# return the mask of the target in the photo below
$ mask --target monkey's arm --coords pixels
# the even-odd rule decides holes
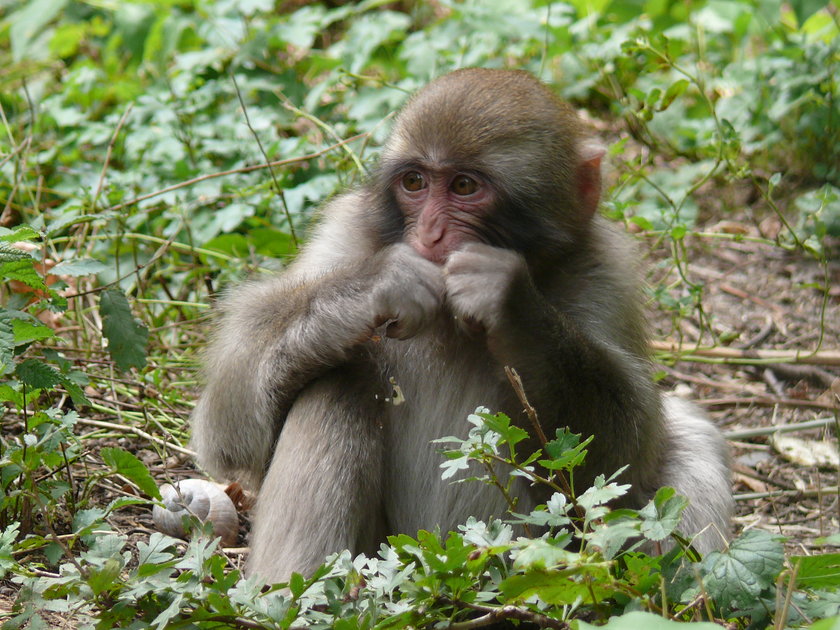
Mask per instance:
[[[205,355],[205,388],[192,416],[193,434],[192,443],[202,465],[213,475],[239,479],[253,487],[259,486],[287,412],[300,391],[315,378],[346,362],[360,345],[369,340],[374,328],[391,319],[386,333],[394,337],[410,336],[438,309],[444,292],[440,268],[419,258],[404,245],[392,245],[375,252],[365,241],[366,235],[343,205],[330,214],[308,248],[287,272],[266,280],[249,283],[231,292],[222,302],[217,328]],[[359,232],[352,253],[330,246],[330,232],[342,232],[348,241],[347,233]]]
[[[613,322],[622,322],[622,310],[630,320],[637,316],[635,303],[622,303],[620,296],[609,297],[610,287],[599,286],[600,277],[577,278],[581,293],[562,308],[557,308],[535,287],[523,258],[514,252],[474,243],[451,255],[445,269],[447,300],[456,316],[478,322],[486,332],[489,347],[500,364],[514,367],[522,378],[525,391],[549,433],[556,427],[568,425],[576,432],[609,436],[609,440],[600,440],[611,449],[605,452],[594,442],[589,457],[624,464],[642,457],[652,462],[658,436],[649,434],[658,430],[659,423],[650,421],[659,415],[659,398],[650,378],[645,359],[635,352],[635,347],[618,345],[628,335],[623,331],[605,329]],[[613,313],[598,313],[597,308],[613,309]],[[597,306],[587,303],[596,300]]]

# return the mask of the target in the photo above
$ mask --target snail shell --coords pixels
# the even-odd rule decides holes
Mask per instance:
[[[160,487],[163,506],[155,505],[152,512],[152,518],[159,531],[172,536],[184,539],[189,536],[184,528],[183,517],[192,514],[202,522],[211,522],[216,536],[221,537],[223,546],[230,547],[236,544],[238,532],[238,518],[237,511],[232,501],[221,486],[204,479],[185,479],[174,484],[165,484]]]

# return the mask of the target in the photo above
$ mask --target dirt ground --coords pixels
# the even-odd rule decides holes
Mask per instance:
[[[840,531],[840,493],[838,489],[838,438],[840,427],[840,260],[824,265],[799,253],[789,253],[778,247],[754,242],[739,242],[699,237],[688,241],[686,276],[692,283],[703,284],[702,301],[706,322],[695,315],[676,321],[663,311],[654,311],[654,347],[663,347],[662,341],[682,338],[683,349],[716,344],[721,354],[742,354],[752,358],[781,353],[803,357],[802,363],[766,363],[749,357],[744,364],[684,361],[662,366],[667,374],[664,383],[702,404],[731,443],[734,470],[733,489],[737,504],[736,530],[756,527],[783,534],[792,553],[806,554],[815,549],[814,539]],[[748,221],[707,226],[708,232],[762,236],[779,228],[772,220],[753,227]],[[657,250],[650,253],[654,269],[652,277],[657,282],[678,277],[672,261]],[[807,427],[780,434],[770,427],[803,424]],[[713,351],[707,361],[719,361]]]

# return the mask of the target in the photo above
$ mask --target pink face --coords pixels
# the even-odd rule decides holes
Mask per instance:
[[[413,167],[401,174],[394,184],[394,191],[398,204],[404,215],[406,224],[406,240],[421,256],[441,265],[451,252],[457,250],[463,243],[481,240],[479,229],[497,200],[492,188],[478,175],[450,169],[433,170],[420,167]]]

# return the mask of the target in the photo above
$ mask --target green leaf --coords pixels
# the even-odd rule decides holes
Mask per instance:
[[[103,334],[108,340],[108,349],[119,370],[125,371],[132,367],[142,368],[146,362],[146,348],[149,334],[148,329],[132,316],[128,300],[122,292],[116,289],[109,289],[102,294],[100,304],[100,312],[103,322]]]
[[[30,2],[24,3],[22,8],[10,16],[11,26],[10,33],[12,56],[15,61],[28,57],[33,49],[37,49],[39,59],[43,55],[43,51],[39,50],[34,44],[40,41],[40,36],[45,28],[61,11],[67,3],[67,0],[34,0]]]
[[[89,568],[87,582],[94,594],[99,594],[113,588],[118,587],[121,569],[121,565],[115,558],[110,558],[105,561],[101,567]]]
[[[288,586],[292,596],[296,597],[300,597],[303,593],[306,587],[306,583],[304,578],[301,574],[297,573],[292,573],[291,577],[290,577]]]
[[[823,619],[816,622],[810,626],[810,630],[840,630],[840,616],[835,616],[835,617]]]
[[[778,537],[764,531],[752,529],[732,542],[728,550],[721,552],[713,552],[707,555],[702,564],[705,575],[704,583],[709,595],[722,607],[734,610],[747,608],[753,605],[766,589],[770,589],[784,565],[784,548]]]
[[[0,263],[12,262],[24,260],[28,260],[32,261],[34,260],[29,253],[25,252],[17,247],[6,242],[0,240]]]
[[[815,539],[815,543],[819,545],[831,545],[840,546],[840,532],[829,535],[830,536],[822,537]]]
[[[658,107],[658,111],[664,111],[671,105],[676,98],[683,94],[690,84],[687,79],[680,79],[669,86]]]
[[[27,225],[22,225],[11,229],[0,227],[0,242],[9,243],[7,242],[29,241],[39,239],[39,233],[31,227]],[[14,248],[19,252],[22,250]]]
[[[56,370],[42,361],[35,359],[28,359],[17,365],[15,370],[15,374],[21,381],[30,387],[38,389],[51,389],[63,382],[60,373]]]
[[[50,327],[45,325],[35,318],[25,320],[21,319],[12,319],[12,328],[14,335],[14,343],[18,346],[32,342],[55,337],[55,331]]]
[[[791,0],[790,5],[793,9],[796,15],[799,26],[801,27],[809,17],[818,11],[828,6],[829,2],[828,0]]]
[[[572,433],[568,428],[556,430],[556,437],[545,445],[545,451],[548,456],[552,458],[557,458],[563,455],[567,451],[576,448],[581,442],[581,434]]]
[[[840,553],[830,553],[810,556],[790,556],[790,563],[795,566],[798,564],[798,568],[796,582],[797,586],[812,589],[840,589]]]
[[[528,438],[528,432],[513,424],[511,420],[506,414],[500,412],[495,414],[483,413],[478,413],[485,421],[485,426],[500,435],[504,443],[508,443],[511,447]]]
[[[642,533],[649,539],[655,541],[660,541],[666,538],[677,529],[683,510],[688,506],[688,501],[685,497],[676,494],[675,489],[668,487],[663,487],[658,490],[654,498],[638,512],[642,519],[641,528]]]
[[[0,310],[0,377],[13,369],[14,361],[14,354],[15,342],[13,330],[13,320],[10,320],[10,315],[8,311]]]
[[[570,605],[578,602],[595,603],[612,594],[611,586],[613,579],[609,570],[609,563],[584,563],[555,570],[542,570],[530,571],[523,575],[515,575],[504,580],[499,587],[505,596],[512,599],[525,599],[536,595],[544,602],[555,605]]]
[[[521,548],[517,551],[513,566],[518,569],[553,569],[558,567],[576,564],[579,560],[579,554],[569,551],[565,547],[569,542],[569,538],[564,536],[557,539],[541,539],[523,540]]]
[[[106,265],[97,260],[89,258],[82,258],[80,259],[68,260],[60,262],[50,269],[50,273],[57,276],[61,275],[77,277],[99,273],[107,269]]]
[[[20,523],[11,523],[4,531],[0,532],[0,579],[4,578],[7,572],[17,564],[14,558],[15,544],[19,531]]]
[[[581,434],[573,434],[566,428],[557,430],[555,439],[546,443],[545,452],[552,458],[548,460],[539,460],[540,465],[549,470],[570,470],[580,465],[584,460],[587,453],[585,447],[592,441],[593,435],[584,441],[580,441]]]
[[[11,261],[0,264],[0,277],[6,281],[18,281],[34,289],[45,289],[47,288],[42,277],[35,268],[35,260],[27,255],[25,258]]]
[[[112,468],[114,473],[123,475],[132,481],[146,494],[156,499],[160,499],[160,494],[157,485],[144,464],[133,454],[120,448],[101,448],[100,454],[104,462]]]

